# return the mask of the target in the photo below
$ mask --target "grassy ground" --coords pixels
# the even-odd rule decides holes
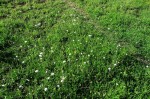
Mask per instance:
[[[41,99],[45,97],[54,99],[65,98],[69,98],[71,99],[78,98],[120,99],[150,99],[150,22],[150,0],[46,0],[35,0],[37,1],[23,0],[14,1],[8,0],[1,0],[0,3],[0,98],[4,99],[37,98]]]

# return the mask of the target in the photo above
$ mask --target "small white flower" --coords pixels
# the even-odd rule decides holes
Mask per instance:
[[[19,85],[19,88],[23,88],[23,86],[21,85]]]
[[[110,30],[110,28],[107,29]]]
[[[34,26],[37,27],[41,25],[41,23],[39,23]]]
[[[90,37],[92,37],[92,35],[87,35]]]
[[[86,62],[83,63],[86,64]]]
[[[57,85],[58,89],[60,86],[61,85]]]
[[[63,83],[65,79],[65,77],[63,75],[61,78],[61,82]]]
[[[148,66],[147,64],[146,68],[150,67]]]
[[[35,73],[39,72],[39,70],[35,70]]]
[[[42,57],[41,53],[39,56],[40,57]]]
[[[120,47],[122,45],[118,44],[117,47]]]
[[[26,63],[24,62],[26,61],[22,61],[22,64]]]
[[[116,62],[114,65],[115,66],[117,66]]]
[[[72,53],[69,53],[69,57],[71,54]]]
[[[116,83],[116,86],[118,86],[118,83]]]
[[[54,76],[54,73],[52,71],[51,76]]]
[[[44,91],[47,91],[48,89],[49,88],[44,88]]]
[[[23,41],[26,43],[27,43],[27,41]]]
[[[22,45],[20,45],[20,48],[22,48]]]
[[[40,55],[43,55],[43,52],[40,52]]]
[[[63,62],[64,63],[66,63],[65,59]]]
[[[40,60],[42,60],[42,57],[40,57]]]
[[[51,54],[52,53],[55,51],[51,50]]]
[[[47,77],[48,81],[50,78],[51,77]]]
[[[111,69],[109,66],[108,70],[110,71]]]
[[[2,88],[3,87],[6,85],[2,84]]]
[[[25,80],[29,81],[31,80],[27,79]]]

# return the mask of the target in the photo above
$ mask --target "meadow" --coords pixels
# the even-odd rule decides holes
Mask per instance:
[[[33,99],[31,98],[40,99],[150,99],[150,0],[0,0],[0,99]]]

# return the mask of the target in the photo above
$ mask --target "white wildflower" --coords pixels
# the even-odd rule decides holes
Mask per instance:
[[[51,77],[47,77],[48,81],[50,78]]]
[[[51,76],[54,76],[54,73],[52,71]]]
[[[92,37],[92,35],[87,35],[90,37]]]
[[[23,88],[23,86],[21,85],[19,85],[19,88]]]
[[[108,70],[110,71],[111,69],[109,66]]]
[[[116,86],[118,86],[118,83],[116,83]]]
[[[115,66],[117,66],[116,62],[114,65]]]
[[[39,56],[40,57],[42,57],[41,53]]]
[[[44,91],[47,91],[48,89],[49,88],[44,88]]]
[[[65,77],[63,75],[61,78],[61,82],[63,83],[65,79]]]
[[[63,62],[64,63],[66,63],[65,59]]]
[[[39,70],[35,70],[35,73],[39,72]]]
[[[61,85],[57,85],[58,89],[60,86]]]
[[[41,23],[39,23],[34,26],[37,27],[41,25]]]
[[[22,61],[22,64],[26,63],[24,62],[26,61]]]

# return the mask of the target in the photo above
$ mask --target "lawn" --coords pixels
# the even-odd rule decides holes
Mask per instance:
[[[150,99],[150,0],[0,0],[0,99],[33,99],[31,98],[40,99]]]

